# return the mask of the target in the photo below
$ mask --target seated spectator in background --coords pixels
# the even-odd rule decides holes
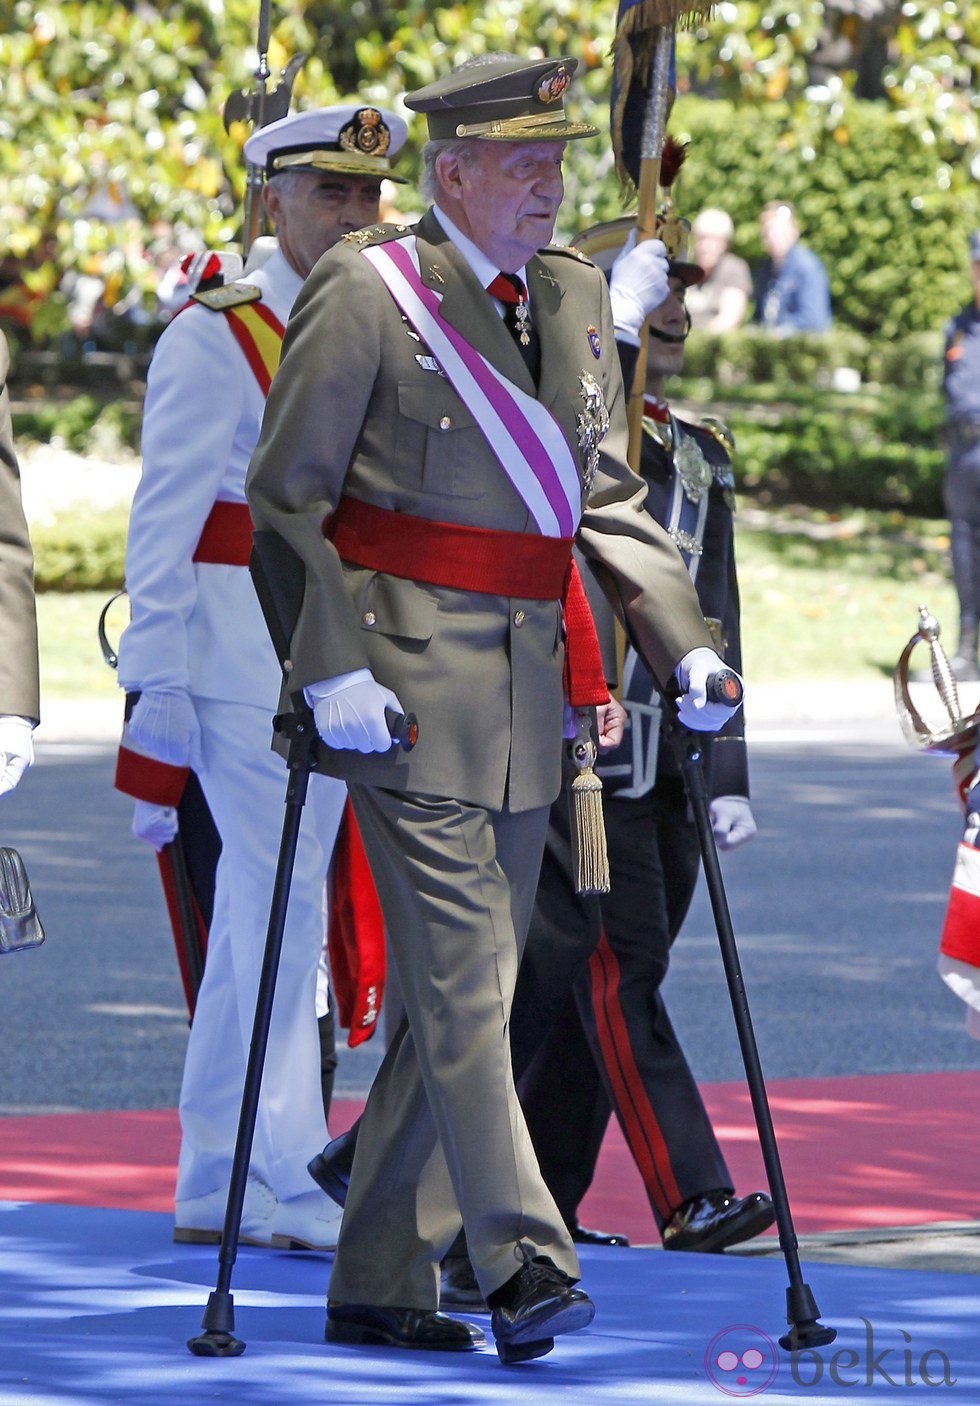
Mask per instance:
[[[688,289],[686,300],[693,328],[712,333],[724,333],[735,329],[743,323],[752,291],[751,273],[745,261],[729,251],[735,229],[731,217],[722,209],[710,208],[701,212],[694,221],[692,231],[696,261],[705,272],[703,282]]]
[[[761,236],[769,257],[756,272],[755,289],[755,321],[773,332],[783,335],[806,332],[825,332],[831,326],[831,315],[828,278],[821,260],[800,241],[800,231],[794,207],[788,201],[772,201],[765,206],[760,217]]]

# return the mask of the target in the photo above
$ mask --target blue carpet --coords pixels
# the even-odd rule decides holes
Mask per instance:
[[[521,1368],[502,1369],[493,1350],[457,1355],[328,1348],[322,1341],[326,1263],[322,1257],[243,1249],[234,1278],[237,1330],[249,1343],[245,1356],[230,1360],[193,1359],[183,1344],[197,1331],[216,1265],[215,1250],[170,1244],[170,1217],[160,1214],[0,1202],[0,1403],[4,1406],[125,1403],[129,1406],[194,1406],[215,1401],[247,1406],[312,1403],[321,1406],[602,1406],[608,1403],[716,1403],[753,1396],[764,1403],[794,1401],[820,1406],[886,1398],[980,1403],[980,1291],[974,1277],[813,1265],[806,1270],[825,1319],[840,1330],[837,1344],[793,1369],[784,1353],[774,1374],[765,1339],[781,1332],[785,1278],[781,1263],[620,1250],[587,1250],[583,1263],[584,1282],[598,1303],[597,1319],[589,1331],[562,1339],[553,1355]],[[942,1354],[949,1360],[954,1386],[929,1386],[920,1368],[937,1382],[944,1373]],[[878,1368],[868,1361],[868,1319]],[[763,1362],[750,1356],[756,1344]]]

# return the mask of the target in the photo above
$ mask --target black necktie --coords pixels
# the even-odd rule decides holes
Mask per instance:
[[[499,273],[490,285],[487,291],[504,305],[504,322],[511,334],[536,386],[538,385],[540,370],[540,341],[529,315],[527,290],[522,280],[515,274]]]

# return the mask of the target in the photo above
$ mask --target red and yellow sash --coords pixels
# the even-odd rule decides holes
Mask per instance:
[[[259,301],[238,307],[224,310],[224,315],[231,331],[243,352],[264,396],[268,395],[272,379],[279,364],[285,328],[270,310]]]

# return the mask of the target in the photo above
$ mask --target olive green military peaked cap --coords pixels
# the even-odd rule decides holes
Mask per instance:
[[[509,54],[488,54],[406,97],[406,106],[427,116],[429,137],[433,140],[472,137],[502,141],[564,140],[595,135],[598,129],[587,123],[569,121],[562,100],[576,73],[577,63],[573,58],[538,60],[519,59]]]

